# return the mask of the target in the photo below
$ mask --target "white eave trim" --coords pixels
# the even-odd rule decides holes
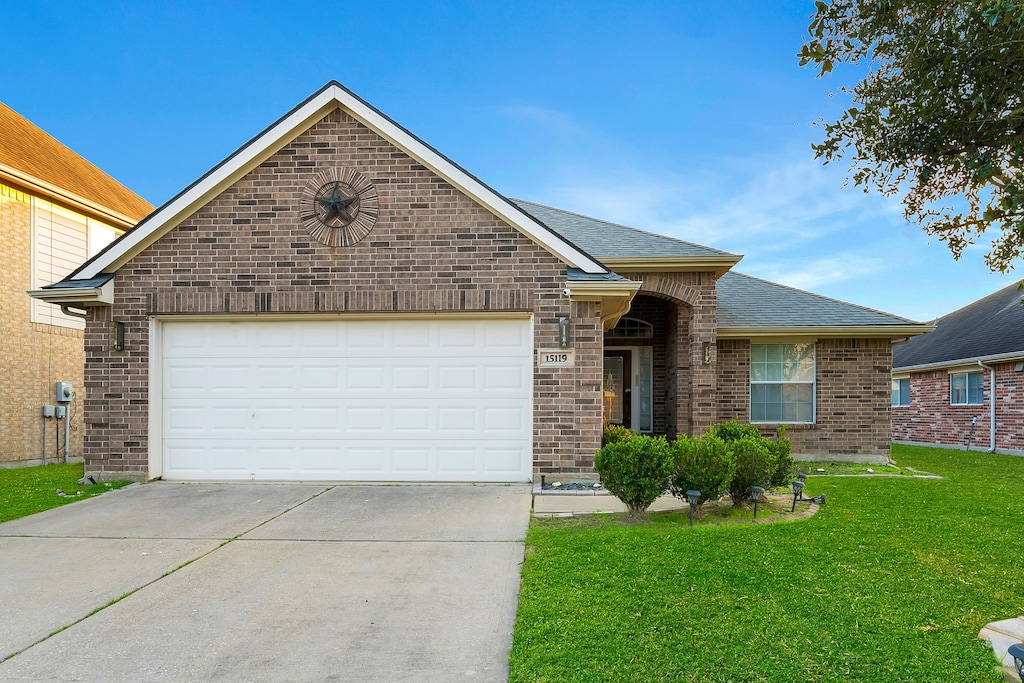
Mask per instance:
[[[717,279],[737,264],[743,257],[742,255],[726,254],[716,255],[669,256],[598,256],[599,260],[611,270],[619,273],[632,272],[693,272],[713,270]]]
[[[955,359],[930,363],[907,366],[894,367],[892,372],[904,374],[914,372],[971,366],[976,370],[978,361],[985,363],[999,363],[1019,361],[1024,361],[1024,350],[1007,353]]]
[[[631,300],[640,289],[643,283],[639,281],[629,280],[618,280],[614,281],[599,281],[595,282],[579,281],[566,281],[564,287],[569,290],[571,300],[578,301],[587,301],[600,300],[606,297],[625,297]]]
[[[57,304],[82,306],[97,305],[113,305],[114,293],[113,278],[99,287],[57,288],[30,290],[26,293],[31,297],[48,303]]]
[[[195,211],[336,108],[340,108],[439,175],[568,265],[589,273],[607,273],[608,269],[558,236],[380,113],[337,84],[332,83],[269,129],[250,142],[193,186],[164,206],[74,275],[75,279],[86,279],[116,270]]]
[[[138,220],[59,187],[9,166],[0,163],[0,178],[5,179],[28,190],[33,191],[83,212],[122,230],[127,230],[136,224]]]
[[[717,337],[741,339],[752,338],[812,336],[819,338],[896,338],[919,335],[934,330],[934,326],[920,325],[863,325],[861,326],[721,326],[717,328]]]

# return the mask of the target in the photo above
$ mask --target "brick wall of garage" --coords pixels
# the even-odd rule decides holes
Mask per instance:
[[[890,452],[890,392],[891,348],[889,339],[821,339],[816,344],[816,423],[812,425],[787,425],[787,434],[792,441],[794,454],[807,458],[847,460],[887,458]],[[717,421],[749,422],[750,340],[724,339],[717,342]],[[758,425],[764,434],[773,435],[777,425]]]
[[[570,303],[563,295],[565,265],[422,165],[341,111],[337,109],[170,231],[117,271],[114,306],[93,311],[86,329],[86,384],[91,397],[86,406],[88,469],[108,478],[128,473],[138,476],[147,471],[148,317],[155,314],[364,313],[517,311],[534,313],[535,347],[557,346],[557,318],[570,314],[577,367],[534,373],[534,472],[571,473],[592,471],[593,452],[600,446],[601,323],[598,303]],[[350,247],[329,248],[309,237],[299,217],[301,192],[313,174],[331,167],[358,170],[377,187],[380,215],[371,234]],[[110,351],[106,331],[111,319],[126,323],[126,348],[120,352]]]
[[[72,412],[70,454],[71,458],[82,458],[82,420],[81,402],[83,396],[83,334],[81,330],[31,322],[31,300],[25,291],[32,288],[31,199],[29,195],[15,188],[0,185],[0,261],[3,265],[4,276],[0,288],[0,389],[0,467],[37,464],[42,461],[43,420],[41,410],[44,404],[54,404],[54,382],[73,381],[78,393]],[[46,421],[48,461],[64,456],[57,451],[57,430],[63,444],[63,424],[51,419]]]
[[[970,434],[972,417],[978,417],[971,442],[972,448],[990,449],[991,383],[990,371],[984,370],[983,405],[950,405],[950,384],[949,371],[944,368],[910,374],[910,405],[892,407],[892,440],[897,441],[933,444],[962,448],[966,447]],[[1016,362],[991,364],[996,369],[996,448],[1012,451],[1024,451],[1024,372],[1015,371]]]

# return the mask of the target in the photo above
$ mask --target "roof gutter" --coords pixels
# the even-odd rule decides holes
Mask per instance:
[[[27,291],[28,295],[32,298],[53,304],[61,305],[62,309],[66,306],[73,306],[77,308],[100,305],[112,305],[114,298],[113,278],[99,286],[73,287],[58,287]],[[77,314],[64,311],[69,315]]]
[[[996,371],[995,367],[987,365],[980,360],[976,363],[981,367],[990,371],[990,446],[988,450],[989,453],[994,453],[996,449],[995,434],[996,436]]]
[[[606,331],[614,327],[622,317],[630,310],[632,301],[642,285],[642,281],[626,280],[617,280],[608,282],[566,281],[564,290],[569,296],[571,301],[595,301],[601,303],[601,319],[603,330]]]
[[[902,373],[907,372],[915,372],[940,369],[968,365],[973,365],[980,362],[989,363],[997,363],[1008,362],[1018,360],[1024,360],[1024,350],[1020,350],[1011,352],[966,358],[952,359],[923,364],[893,367],[893,371]]]
[[[744,256],[733,254],[724,253],[715,255],[667,256],[621,256],[609,255],[596,257],[613,272],[622,273],[645,272],[699,272],[713,270],[717,279],[727,272],[741,260]]]
[[[935,330],[934,326],[919,324],[901,324],[882,325],[790,326],[718,326],[717,337],[740,339],[789,337],[827,338],[883,338],[896,339],[923,334]]]
[[[0,178],[6,179],[27,189],[32,190],[82,211],[100,220],[111,223],[114,227],[124,230],[132,228],[139,220],[108,208],[79,195],[66,190],[6,165],[0,163]]]

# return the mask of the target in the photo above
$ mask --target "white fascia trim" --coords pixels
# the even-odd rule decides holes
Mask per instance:
[[[742,259],[743,255],[717,255],[671,256],[598,256],[602,263],[615,272],[623,273],[628,272],[697,272],[709,270],[714,270],[716,279],[726,273]]]
[[[865,326],[747,326],[720,326],[717,330],[717,337],[741,339],[748,338],[812,336],[820,338],[895,338],[920,335],[936,329],[932,326],[922,325],[869,325]]]
[[[113,281],[112,279],[100,287],[55,288],[26,291],[31,298],[38,299],[47,303],[77,305],[112,305],[114,300],[114,292]]]
[[[893,372],[907,373],[950,368],[971,367],[977,370],[977,362],[990,363],[1000,363],[1024,360],[1024,350],[1007,353],[981,356],[907,366],[894,367]]]
[[[507,221],[535,242],[569,265],[589,273],[608,273],[604,266],[576,249],[418,140],[413,136],[348,92],[336,85],[330,85],[301,107],[247,145],[226,163],[216,169],[186,192],[159,210],[75,275],[76,279],[87,279],[106,272],[114,271],[217,194],[296,137],[334,108],[339,107],[473,198],[493,213]]]
[[[570,300],[579,301],[591,301],[598,300],[608,297],[625,297],[632,299],[642,286],[642,281],[618,280],[619,281],[597,282],[565,281],[564,287],[570,291]]]
[[[86,214],[110,223],[112,227],[122,230],[127,230],[134,226],[138,221],[133,218],[40,179],[0,163],[0,178],[6,179],[29,190],[33,190],[46,197],[69,205]]]

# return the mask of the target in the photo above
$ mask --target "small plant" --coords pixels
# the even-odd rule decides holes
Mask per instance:
[[[776,459],[775,469],[771,478],[770,483],[771,487],[783,487],[788,485],[792,476],[792,472],[794,465],[794,460],[791,453],[792,447],[791,441],[786,435],[786,427],[784,425],[777,427],[776,439],[771,446]]]
[[[762,437],[761,432],[757,427],[747,424],[742,424],[735,420],[711,426],[708,431],[726,442],[731,442],[739,440],[745,437]]]
[[[776,470],[777,458],[772,451],[773,443],[759,434],[757,437],[746,436],[728,444],[735,466],[734,474],[728,486],[728,491],[734,505],[739,505],[750,499],[752,486],[769,487]]]
[[[625,440],[609,443],[596,452],[594,462],[605,488],[625,504],[631,515],[643,514],[655,500],[667,490],[669,480],[674,470],[674,462],[665,438],[634,434]]]
[[[682,500],[686,500],[686,490],[697,490],[701,492],[699,506],[706,502],[718,500],[726,491],[734,473],[734,461],[727,448],[726,442],[710,430],[697,440],[681,434],[669,447],[675,466],[675,471],[669,482],[669,489],[672,494]]]
[[[629,429],[620,425],[608,424],[603,428],[602,439],[602,447],[612,443],[616,443],[627,440],[633,437],[635,433]]]

